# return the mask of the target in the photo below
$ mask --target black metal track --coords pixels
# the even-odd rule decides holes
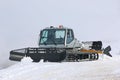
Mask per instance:
[[[76,62],[85,61],[89,61],[98,60],[99,56],[97,53],[82,53],[78,54],[68,54],[66,55],[66,59],[65,60],[69,62]]]

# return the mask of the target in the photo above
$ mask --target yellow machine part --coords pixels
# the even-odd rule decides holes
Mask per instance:
[[[96,50],[92,49],[88,50],[86,49],[81,49],[80,52],[91,53],[103,54],[103,51],[101,50]]]

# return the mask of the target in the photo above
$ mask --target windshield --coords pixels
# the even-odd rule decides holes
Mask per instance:
[[[41,35],[40,41],[40,45],[41,45],[44,44],[42,45],[54,44],[55,45],[60,44],[64,44],[65,40],[65,30],[63,29],[46,29],[42,31],[40,37]]]

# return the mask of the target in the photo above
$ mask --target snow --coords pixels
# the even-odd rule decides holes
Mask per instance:
[[[16,64],[6,69],[0,70],[0,80],[119,80],[120,76],[120,56],[116,56],[112,58],[108,58],[108,57],[104,55],[103,58],[96,61],[77,62],[71,62],[53,63],[47,62],[45,63],[41,62],[37,63],[29,62],[30,58],[25,58],[27,59],[22,60],[22,62]]]
[[[20,61],[22,62],[26,62],[24,63],[28,62],[32,62],[33,60],[29,57],[25,57]]]

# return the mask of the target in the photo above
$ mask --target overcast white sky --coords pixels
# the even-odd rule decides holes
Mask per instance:
[[[120,1],[118,0],[0,0],[0,49],[0,54],[5,55],[1,53],[9,54],[9,50],[19,48],[31,46],[37,46],[38,38],[38,36],[40,29],[53,25],[53,26],[57,26],[61,24],[67,27],[73,28],[75,32],[75,36],[80,40],[106,40],[110,41],[111,40],[120,40],[119,32],[120,26]]]

